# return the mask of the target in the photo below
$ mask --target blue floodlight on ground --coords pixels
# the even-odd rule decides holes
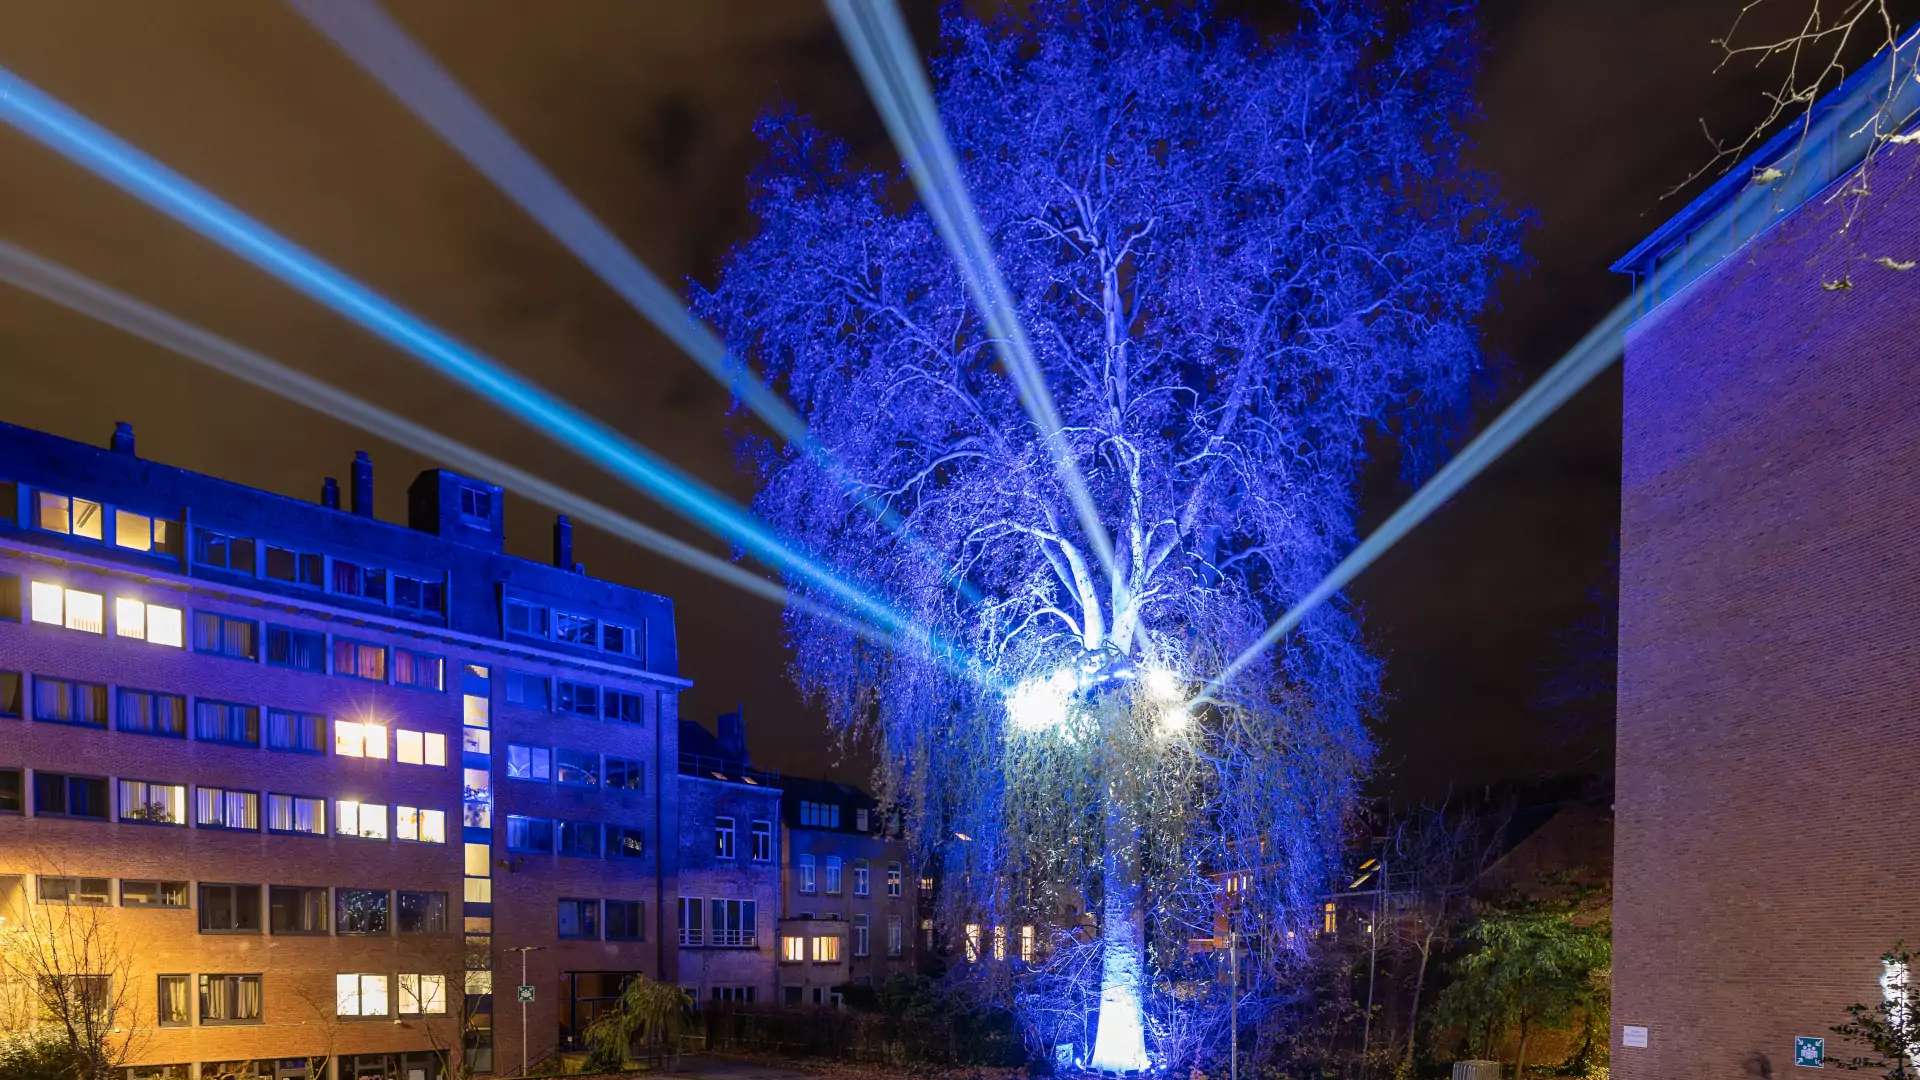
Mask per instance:
[[[1036,426],[1062,483],[1074,504],[1080,525],[1113,582],[1119,583],[1111,540],[1062,428],[1062,421],[1031,348],[1009,290],[980,223],[907,29],[894,0],[828,0],[828,6],[844,41],[931,217],[959,266],[975,306],[1030,418]]]
[[[107,287],[19,247],[0,241],[0,280],[256,386],[350,424],[468,474],[497,481],[511,491],[748,592],[835,621],[882,644],[895,644],[894,637],[787,591],[778,584],[496,458],[440,434]]]
[[[0,118],[32,137],[321,302],[529,424],[538,431],[637,488],[709,532],[739,546],[764,563],[815,586],[850,611],[892,633],[913,639],[925,636],[890,607],[794,549],[739,507],[650,451],[522,377],[446,335],[203,190],[8,71],[0,67]]]

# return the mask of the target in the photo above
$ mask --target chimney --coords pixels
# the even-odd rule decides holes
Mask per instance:
[[[337,480],[332,477],[325,477],[323,483],[320,500],[321,505],[325,508],[336,511],[340,509],[340,494]]]
[[[356,515],[372,518],[374,514],[373,499],[373,479],[372,464],[366,451],[357,451],[352,465],[351,478],[351,511]]]
[[[113,452],[132,457],[136,455],[134,430],[130,423],[123,421],[118,421],[111,439],[110,447]]]
[[[720,715],[717,720],[717,741],[727,756],[742,763],[749,761],[745,738],[744,723],[744,707],[743,703],[733,712]]]
[[[576,565],[573,559],[573,536],[571,522],[565,514],[556,516],[553,528],[553,565],[565,571],[572,571]]]

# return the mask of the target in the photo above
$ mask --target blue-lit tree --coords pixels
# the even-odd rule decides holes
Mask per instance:
[[[735,250],[696,308],[783,389],[835,462],[749,438],[744,452],[761,483],[756,509],[974,658],[969,672],[919,650],[878,648],[836,624],[789,612],[795,678],[846,734],[878,748],[885,791],[909,808],[922,854],[941,873],[944,922],[985,963],[957,965],[985,992],[1017,1005],[1036,1045],[1075,1041],[1098,1067],[1130,1068],[1189,1055],[1216,1034],[1227,990],[1189,941],[1214,937],[1223,914],[1263,946],[1242,1003],[1250,1013],[1282,992],[1290,932],[1315,917],[1372,750],[1365,723],[1381,678],[1351,608],[1329,604],[1199,711],[1177,707],[1339,559],[1355,538],[1356,485],[1370,449],[1394,448],[1418,472],[1481,372],[1475,325],[1500,270],[1518,261],[1519,223],[1461,158],[1475,47],[1471,20],[1455,6],[1313,6],[1295,32],[1266,41],[1189,6],[1158,13],[1056,2],[984,24],[950,10],[935,76],[939,108],[1116,551],[1111,569],[1096,555],[929,219],[896,173],[857,166],[841,144],[791,113],[762,120],[768,159],[755,177],[758,235]],[[1025,926],[1037,927],[1031,962],[990,963],[1003,950],[1021,959]],[[1229,909],[1217,875],[1245,871]]]

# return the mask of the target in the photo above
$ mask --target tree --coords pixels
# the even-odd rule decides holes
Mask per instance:
[[[122,937],[105,894],[86,891],[89,879],[64,877],[56,873],[37,875],[42,889],[61,889],[59,897],[43,892],[39,902],[30,902],[16,889],[12,896],[0,891],[0,975],[7,992],[0,1021],[17,1044],[7,1056],[38,1061],[50,1058],[67,1061],[75,1080],[113,1080],[143,1039],[142,996],[134,982],[133,942]]]
[[[1454,810],[1444,806],[1414,810],[1393,823],[1388,842],[1389,893],[1392,909],[1385,928],[1397,950],[1412,960],[1411,1000],[1406,1021],[1406,1044],[1398,1074],[1411,1077],[1415,1067],[1421,1008],[1431,965],[1437,954],[1449,948],[1471,915],[1470,890],[1497,854],[1502,822],[1469,810]]]
[[[1529,1043],[1543,1031],[1579,1021],[1590,1045],[1596,1016],[1604,1033],[1611,956],[1608,926],[1578,922],[1574,908],[1519,901],[1483,914],[1466,931],[1472,949],[1451,965],[1451,983],[1440,994],[1434,1018],[1435,1026],[1463,1030],[1471,1052],[1496,1055],[1509,1039],[1515,1040],[1514,1080],[1524,1080]]]
[[[757,126],[769,155],[754,177],[758,234],[731,252],[712,291],[695,288],[695,308],[789,397],[823,453],[742,436],[742,457],[760,481],[754,509],[966,657],[873,645],[841,625],[788,609],[794,678],[845,735],[879,750],[881,787],[910,812],[921,857],[941,874],[947,925],[1098,927],[1102,961],[1076,980],[1097,979],[1102,1018],[1092,1041],[1103,1064],[1141,1064],[1154,1008],[1183,980],[1182,1001],[1224,1012],[1225,997],[1186,946],[1213,931],[1213,871],[1242,866],[1252,874],[1243,930],[1263,932],[1269,957],[1316,911],[1373,747],[1365,727],[1381,678],[1350,606],[1326,604],[1197,711],[1179,707],[1314,584],[1353,543],[1357,480],[1372,448],[1398,448],[1410,475],[1427,466],[1481,371],[1475,324],[1502,269],[1518,263],[1521,222],[1461,160],[1476,45],[1470,19],[1454,5],[1312,4],[1294,32],[1267,41],[1185,3],[1166,10],[1047,0],[983,23],[951,8],[934,72],[940,111],[1064,424],[1061,448],[1047,446],[1027,419],[926,212],[898,198],[900,176],[856,165],[845,146],[792,112],[772,112]],[[1107,566],[1052,465],[1056,448],[1079,463],[1114,551]],[[983,993],[1020,996],[1020,981],[980,980]],[[1131,1038],[1122,1058],[1101,1057],[1101,1039]]]
[[[595,1018],[583,1033],[589,1049],[589,1068],[607,1071],[619,1071],[636,1045],[673,1059],[677,1054],[676,1039],[680,1032],[689,1003],[686,992],[677,986],[656,981],[637,973],[627,979],[618,998]]]
[[[1871,1007],[1859,1002],[1847,1008],[1850,1020],[1831,1029],[1836,1035],[1865,1047],[1868,1053],[1849,1058],[1828,1057],[1827,1062],[1848,1070],[1877,1072],[1891,1080],[1909,1080],[1920,1075],[1920,990],[1911,979],[1914,957],[1903,943],[1898,943],[1882,957],[1882,999]]]

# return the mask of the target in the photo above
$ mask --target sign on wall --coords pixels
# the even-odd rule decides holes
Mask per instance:
[[[1622,1043],[1623,1047],[1646,1048],[1649,1044],[1649,1035],[1647,1026],[1625,1025],[1623,1029]]]
[[[517,987],[518,997],[518,1001],[523,1002],[535,1002],[535,986],[522,984]]]
[[[1794,1065],[1798,1067],[1824,1068],[1824,1037],[1803,1037],[1795,1038],[1794,1051]]]

